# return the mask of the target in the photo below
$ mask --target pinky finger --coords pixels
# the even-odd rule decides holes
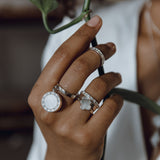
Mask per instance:
[[[87,123],[89,130],[96,134],[95,136],[101,137],[105,135],[106,131],[112,122],[119,112],[123,104],[123,100],[121,96],[114,94],[116,95],[113,95],[109,98],[105,100],[102,106],[91,118]],[[98,130],[98,134],[97,132]]]

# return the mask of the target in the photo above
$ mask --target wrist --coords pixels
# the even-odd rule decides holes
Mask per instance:
[[[82,156],[82,154],[80,155],[76,155],[76,156],[71,153],[71,155],[69,154],[65,155],[67,154],[57,153],[56,151],[56,153],[52,150],[47,149],[46,156],[45,155],[45,160],[65,160],[63,159],[68,160],[73,160],[71,159],[75,160],[73,159],[80,160],[101,160],[101,158],[94,155],[94,154],[90,156]]]

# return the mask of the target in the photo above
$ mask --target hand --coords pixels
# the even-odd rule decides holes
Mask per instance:
[[[80,104],[78,100],[74,100],[66,96],[62,95],[62,106],[61,110],[53,113],[50,113],[44,110],[41,105],[41,99],[45,93],[52,90],[54,86],[58,83],[68,92],[76,94],[81,88],[84,82],[89,75],[101,65],[101,57],[94,51],[88,49],[90,43],[97,33],[102,24],[102,20],[97,15],[85,24],[58,49],[52,57],[42,72],[39,78],[35,84],[29,96],[28,101],[34,113],[36,119],[47,143],[47,149],[46,160],[54,159],[55,160],[99,160],[102,155],[105,135],[106,131],[113,120],[118,113],[122,105],[123,100],[120,96],[114,95],[105,100],[102,107],[93,115],[88,111],[80,110]],[[99,102],[106,96],[109,91],[121,82],[121,78],[119,74],[115,73],[108,73],[93,80],[85,90],[88,93]],[[100,45],[97,46],[103,53],[106,59],[112,56],[115,51],[115,45],[111,43]]]

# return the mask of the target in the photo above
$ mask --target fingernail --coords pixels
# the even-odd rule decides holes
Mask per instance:
[[[114,43],[110,42],[106,44],[108,45],[107,46],[111,49],[112,52],[116,52],[116,47]]]
[[[95,27],[99,24],[100,20],[99,16],[95,16],[87,22],[87,25],[91,27]]]

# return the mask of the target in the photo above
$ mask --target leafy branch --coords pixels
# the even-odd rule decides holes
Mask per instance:
[[[53,30],[49,27],[47,17],[50,12],[54,10],[58,7],[58,3],[57,0],[29,0],[38,7],[42,14],[42,17],[44,25],[46,29],[49,33],[53,34],[57,33],[74,25],[83,20],[88,21],[90,18],[90,11],[91,13],[90,6],[91,0],[84,0],[84,2],[81,14],[79,16],[69,23],[57,29]],[[153,101],[141,94],[137,92],[132,92],[134,91],[127,90],[120,88],[115,88],[108,94],[111,94],[116,93],[120,95],[126,100],[137,104],[158,114],[160,114],[160,106],[159,106]],[[104,74],[104,70],[101,66],[98,70],[100,75],[102,75]],[[97,41],[96,38],[91,42],[93,47],[97,45]]]
[[[57,0],[30,0],[33,4],[37,6],[37,8],[41,11],[42,15],[43,22],[46,29],[50,34],[54,34],[64,30],[78,23],[84,19],[85,19],[85,18],[91,11],[90,9],[89,11],[90,0],[85,1],[85,3],[82,11],[80,15],[72,21],[69,23],[57,29],[53,30],[49,27],[47,18],[49,13],[54,10],[58,7],[58,3]]]

